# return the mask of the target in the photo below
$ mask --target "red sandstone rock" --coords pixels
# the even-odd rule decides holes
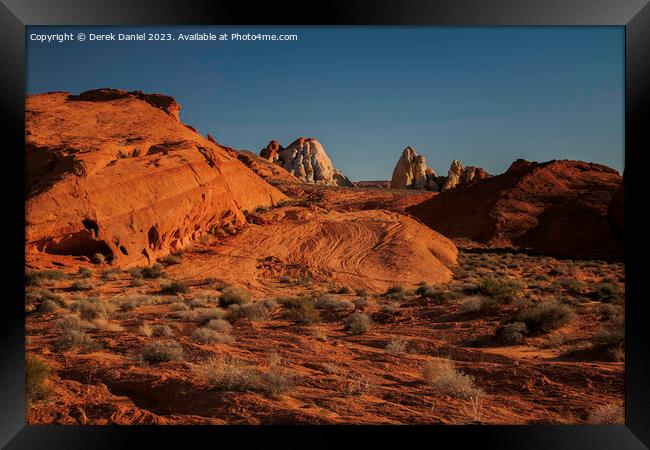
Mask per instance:
[[[624,256],[622,242],[611,233],[607,218],[608,209],[613,197],[621,182],[621,176],[615,170],[602,165],[575,161],[552,161],[544,163],[533,163],[518,159],[504,174],[477,181],[465,187],[444,192],[418,205],[411,207],[409,211],[433,229],[450,238],[467,238],[492,245],[514,246],[528,248],[547,254],[568,257],[620,259]]]
[[[275,204],[286,197],[239,161],[235,151],[211,142],[182,124],[177,116],[181,108],[172,97],[100,88],[77,95],[54,93],[28,96],[26,100],[26,143],[27,187],[26,246],[28,251],[87,256],[102,253],[119,265],[143,264],[184,246],[202,235],[227,223],[245,223],[242,210]]]

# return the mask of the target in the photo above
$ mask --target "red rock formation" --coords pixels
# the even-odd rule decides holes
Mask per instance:
[[[612,198],[621,183],[621,176],[614,170],[603,165],[574,161],[552,161],[544,163],[532,163],[518,159],[504,174],[477,181],[461,189],[454,189],[440,194],[418,205],[411,207],[409,211],[433,229],[450,238],[468,238],[488,244],[529,248],[544,253],[557,256],[614,259],[623,258],[623,244],[611,234],[606,215]]]
[[[260,151],[260,156],[270,161],[274,162],[278,159],[278,154],[284,149],[279,142],[272,139],[266,147]]]
[[[625,194],[625,185],[624,178],[613,197],[607,212],[607,218],[609,222],[610,228],[615,235],[620,239],[624,239],[624,216]]]
[[[107,89],[99,89],[76,95],[57,93],[28,96],[26,100],[26,141],[27,187],[26,246],[28,251],[84,256],[102,253],[119,265],[148,263],[227,223],[244,223],[242,210],[275,204],[286,197],[259,177],[238,160],[235,151],[211,142],[182,124],[178,117],[180,107],[173,98],[163,95]]]

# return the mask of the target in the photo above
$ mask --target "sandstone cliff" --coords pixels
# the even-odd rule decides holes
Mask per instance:
[[[26,162],[27,166],[26,245],[28,251],[89,257],[99,252],[115,264],[124,265],[149,263],[228,223],[239,224],[245,221],[241,210],[274,204],[286,197],[237,160],[237,153],[203,137],[179,120],[180,107],[174,99],[164,95],[108,89],[99,89],[76,95],[60,92],[28,96],[26,100]]]

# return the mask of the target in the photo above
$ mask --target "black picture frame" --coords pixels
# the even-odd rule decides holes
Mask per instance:
[[[634,449],[650,447],[650,380],[647,320],[643,285],[645,244],[641,228],[644,222],[632,220],[632,212],[642,209],[643,178],[641,158],[650,145],[648,120],[650,72],[650,7],[647,0],[438,0],[306,2],[284,6],[272,1],[253,5],[244,2],[147,0],[0,0],[0,21],[2,81],[0,85],[3,159],[6,173],[2,178],[6,220],[11,225],[3,239],[7,252],[4,272],[5,284],[0,341],[3,351],[0,357],[0,444],[10,449],[121,448],[146,444],[144,448],[165,448],[205,440],[220,446],[229,441],[243,446],[254,438],[302,446],[346,444],[348,433],[364,434],[365,445],[416,443],[416,438],[428,445],[452,444],[456,447],[471,445],[483,448],[522,449],[581,448],[588,449]],[[625,134],[626,310],[625,425],[581,426],[530,425],[520,426],[341,427],[199,427],[37,426],[25,425],[24,376],[24,309],[19,297],[24,296],[24,189],[24,152],[25,38],[25,26],[32,25],[258,25],[266,24],[289,25],[479,25],[483,26],[514,25],[624,25],[626,39]]]

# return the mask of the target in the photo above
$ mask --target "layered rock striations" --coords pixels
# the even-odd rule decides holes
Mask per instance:
[[[179,120],[180,107],[173,98],[162,95],[100,88],[77,95],[61,92],[28,96],[26,100],[26,162],[27,166],[26,239],[27,251],[90,257],[99,252],[116,265],[125,265],[149,263],[226,224],[240,224],[246,222],[241,210],[276,204],[286,197],[239,161],[235,152],[201,136]]]

